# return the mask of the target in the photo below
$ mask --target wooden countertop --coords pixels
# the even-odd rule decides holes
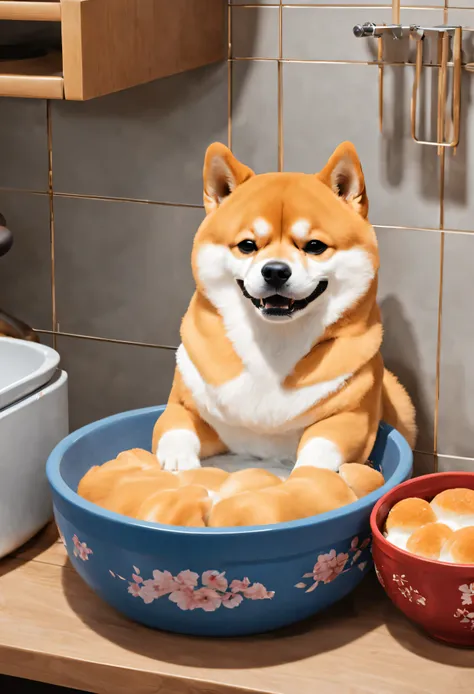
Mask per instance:
[[[68,564],[62,545],[57,541],[54,529],[50,527],[15,555],[0,562],[0,673],[86,690],[98,694],[230,694],[249,692],[284,694],[470,694],[474,691],[474,651],[449,648],[430,640],[409,623],[392,606],[372,577],[367,578],[355,592],[328,612],[310,621],[274,634],[242,639],[198,639],[156,632],[131,623],[116,613],[92,593]]]

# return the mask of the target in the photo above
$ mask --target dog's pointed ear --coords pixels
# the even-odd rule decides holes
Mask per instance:
[[[334,193],[348,204],[360,215],[365,218],[368,216],[368,200],[366,190],[365,181],[360,161],[354,145],[349,142],[344,142],[337,147],[324,168],[318,175],[319,179],[333,190]]]
[[[225,145],[216,142],[208,147],[206,152],[203,171],[204,193],[204,204],[207,215],[213,211],[234,191],[236,187],[255,175],[251,169],[237,160],[232,153]]]

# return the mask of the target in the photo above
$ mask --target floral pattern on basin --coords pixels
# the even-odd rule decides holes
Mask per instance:
[[[90,555],[94,554],[93,553],[92,549],[89,548],[85,542],[80,541],[77,535],[74,535],[72,539],[74,546],[73,553],[75,557],[83,561],[88,561]],[[66,543],[63,536],[61,535],[62,542],[66,547]]]
[[[247,578],[229,581],[223,572],[215,570],[204,571],[201,576],[197,573],[190,570],[183,570],[174,577],[169,571],[153,570],[151,578],[144,579],[141,575],[139,568],[134,566],[131,581],[110,570],[108,571],[112,577],[128,582],[128,592],[132,597],[141,599],[146,604],[150,604],[156,600],[165,597],[183,611],[200,609],[207,612],[213,612],[222,606],[228,609],[239,607],[245,600],[257,600],[272,599],[276,593],[270,591],[261,583],[253,583]]]
[[[342,574],[347,572],[356,566],[360,571],[364,571],[367,565],[367,561],[360,561],[362,556],[362,552],[370,547],[371,539],[368,537],[360,542],[357,536],[353,538],[348,552],[341,552],[337,553],[335,549],[331,549],[329,552],[318,555],[317,559],[312,571],[303,575],[302,579],[312,579],[312,584],[304,581],[298,583],[294,586],[299,589],[305,589],[306,594],[313,591],[321,584],[327,584],[332,582]]]

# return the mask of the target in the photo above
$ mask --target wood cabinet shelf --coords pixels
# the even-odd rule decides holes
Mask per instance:
[[[61,11],[60,0],[49,0],[40,2],[28,0],[2,0],[0,3],[0,20],[46,21],[53,21],[57,22],[61,21]]]
[[[0,95],[5,96],[53,99],[64,99],[64,79],[62,73],[62,60],[61,53],[51,53],[42,57],[18,61],[6,61],[0,62]]]
[[[62,51],[52,51],[39,57],[20,60],[0,61],[0,96],[80,100],[86,100],[225,59],[225,0],[46,0],[39,2],[31,0],[5,0],[0,2],[0,20],[15,22],[60,22]]]

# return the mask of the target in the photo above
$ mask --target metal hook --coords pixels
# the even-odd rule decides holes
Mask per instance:
[[[383,116],[383,82],[384,74],[382,38],[387,35],[395,39],[400,39],[409,34],[416,42],[415,76],[412,91],[411,110],[411,135],[414,141],[421,144],[437,147],[440,155],[443,147],[456,148],[459,142],[460,130],[461,72],[462,68],[462,26],[444,25],[431,27],[416,25],[405,26],[398,24],[380,25],[370,22],[353,27],[354,35],[359,38],[370,37],[378,38],[379,94],[379,127],[382,132]],[[438,58],[439,62],[437,120],[437,141],[421,140],[417,135],[417,104],[423,66],[423,54],[424,38],[436,35],[438,42]],[[448,67],[450,43],[452,44],[453,83],[451,96],[452,104],[452,138],[447,142],[445,138],[447,86],[448,82]],[[394,18],[399,15],[395,0],[392,14]]]
[[[371,22],[367,22],[361,25],[357,25],[353,27],[353,33],[356,38],[365,38],[369,37],[380,38],[385,35],[389,35],[395,39],[402,39],[404,27],[398,24],[384,25],[378,25]],[[404,28],[408,30],[408,27]]]
[[[443,147],[456,148],[459,142],[460,128],[461,71],[462,63],[461,57],[462,41],[462,28],[458,26],[423,27],[412,26],[410,30],[416,41],[415,79],[413,85],[411,107],[411,135],[414,141],[421,145],[436,146],[440,155]],[[438,49],[440,64],[438,80],[437,129],[437,141],[422,140],[417,137],[416,127],[417,115],[417,103],[423,65],[423,40],[425,35],[432,33],[438,34]],[[450,141],[445,140],[447,78],[450,38],[452,37],[453,71],[452,106],[452,119],[453,133]]]

